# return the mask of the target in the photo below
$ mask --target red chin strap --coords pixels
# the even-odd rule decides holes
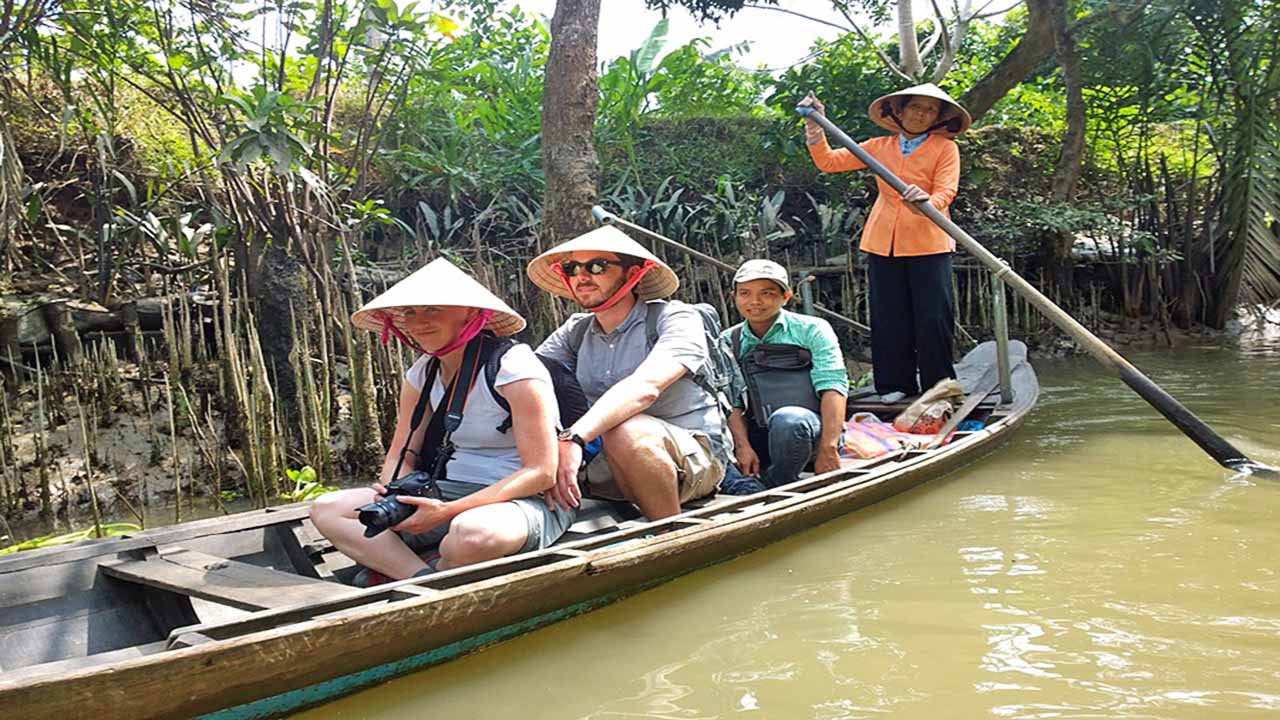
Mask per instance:
[[[441,357],[462,348],[478,334],[495,314],[493,310],[484,309],[478,312],[460,331],[455,340],[439,350],[433,351],[424,351],[429,355],[436,357]]]
[[[628,270],[628,279],[608,300],[595,307],[587,308],[588,312],[597,313],[607,310],[622,300],[643,278],[645,274],[658,265],[655,261],[647,259],[639,266],[634,266]],[[578,299],[568,275],[564,271],[560,262],[550,265],[553,272],[560,277],[573,298],[577,301]]]
[[[376,311],[373,316],[382,322],[382,328],[380,332],[380,341],[382,345],[388,344],[391,335],[416,352],[421,353],[425,352],[418,344],[408,337],[395,325],[393,317],[390,313],[383,311]]]
[[[395,324],[391,314],[384,311],[376,311],[374,317],[383,323],[380,335],[380,341],[384,346],[388,343],[392,335],[408,347],[418,353],[439,357],[450,353],[464,346],[479,333],[496,313],[492,310],[485,309],[478,312],[461,330],[455,340],[443,348],[436,351],[429,351],[424,349],[400,330]]]

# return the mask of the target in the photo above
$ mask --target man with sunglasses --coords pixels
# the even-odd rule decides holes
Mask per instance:
[[[581,495],[577,480],[585,446],[600,437],[603,453],[587,466],[587,477],[592,495],[632,502],[651,520],[678,514],[681,503],[713,493],[723,477],[731,451],[720,403],[695,380],[709,360],[709,350],[700,313],[692,305],[667,300],[680,285],[672,269],[618,229],[607,225],[558,246],[530,261],[528,275],[540,288],[578,304],[588,312],[575,314],[541,344],[536,353],[572,367],[591,406],[582,417],[559,433],[559,464],[556,486],[547,493],[548,502],[566,508],[577,508]]]

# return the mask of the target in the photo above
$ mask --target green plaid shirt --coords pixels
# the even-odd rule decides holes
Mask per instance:
[[[758,338],[745,322],[722,331],[719,341],[725,353],[736,358],[732,348],[732,336],[735,329],[741,325],[740,355],[745,355],[761,343],[798,345],[808,349],[812,356],[811,379],[816,393],[820,395],[824,390],[834,390],[846,396],[848,391],[848,376],[838,339],[829,323],[819,318],[790,312],[784,309],[762,338]],[[739,365],[734,363],[735,371],[730,388],[730,398],[735,408],[746,409],[746,383]]]

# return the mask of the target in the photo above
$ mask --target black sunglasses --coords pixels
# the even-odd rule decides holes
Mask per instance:
[[[591,275],[600,275],[606,272],[610,265],[622,266],[623,262],[615,260],[610,260],[603,258],[594,258],[584,262],[573,261],[571,260],[560,263],[560,266],[566,276],[572,277],[577,275],[579,268],[583,268]]]

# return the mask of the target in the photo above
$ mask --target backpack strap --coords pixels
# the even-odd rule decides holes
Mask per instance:
[[[750,405],[750,385],[746,383],[746,374],[744,370],[741,352],[741,339],[744,322],[737,325],[732,329],[730,339],[731,351],[733,359],[736,365],[736,370],[743,379],[746,386],[747,399],[743,404]]]
[[[488,344],[485,335],[479,335],[467,344],[460,367],[445,393],[445,411],[442,422],[443,432],[435,453],[429,476],[430,481],[445,479],[446,465],[452,457],[455,449],[451,441],[451,436],[461,425],[465,407],[480,371],[482,363],[481,354]],[[438,408],[432,416],[439,415]]]
[[[667,306],[667,301],[663,300],[653,300],[646,303],[646,337],[647,349],[650,350],[656,345],[659,335],[658,326],[660,319]]]
[[[493,398],[500,408],[506,412],[506,418],[495,429],[500,433],[505,433],[512,427],[512,417],[509,402],[498,391],[496,383],[502,361],[508,351],[515,346],[515,342],[509,339],[500,342],[489,355],[484,363],[484,371],[486,383]]]
[[[589,330],[590,324],[595,318],[589,314],[579,320],[577,324],[570,329],[568,335],[568,346],[574,356],[575,366],[577,360],[577,356],[581,349],[584,343],[586,334]]]

